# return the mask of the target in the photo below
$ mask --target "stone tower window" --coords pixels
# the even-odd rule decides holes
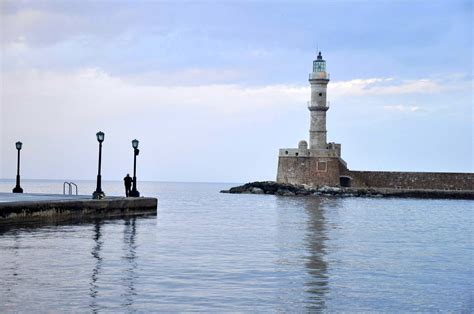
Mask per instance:
[[[317,164],[317,171],[320,172],[327,172],[327,162],[323,161],[318,161]]]
[[[319,96],[322,96],[322,93],[319,93]]]

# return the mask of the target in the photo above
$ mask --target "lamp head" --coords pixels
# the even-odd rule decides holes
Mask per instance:
[[[102,131],[98,131],[100,132],[96,133],[96,135],[98,142],[102,143],[104,140],[105,135]]]
[[[326,62],[323,58],[321,54],[321,52],[319,52],[319,53],[316,60],[313,61],[313,73],[318,72],[326,72]]]
[[[22,142],[19,141],[15,143],[16,148],[17,150],[21,150],[22,148]]]
[[[132,147],[135,149],[137,149],[139,144],[139,141],[137,139],[133,139],[135,140],[132,140]]]

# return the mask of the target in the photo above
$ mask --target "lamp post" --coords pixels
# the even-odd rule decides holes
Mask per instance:
[[[16,185],[11,192],[15,193],[23,193],[23,190],[20,185],[20,151],[22,148],[22,142],[19,141],[15,143],[15,144],[17,151],[17,166]]]
[[[130,197],[139,197],[140,195],[139,191],[137,191],[137,187],[136,170],[136,157],[137,157],[139,153],[138,144],[139,146],[139,141],[136,139],[135,138],[132,142],[132,146],[134,150],[134,161],[133,178],[133,182],[132,189],[130,192]]]
[[[99,156],[98,167],[97,184],[96,191],[93,192],[93,199],[101,199],[105,197],[105,193],[102,191],[101,186],[101,163],[102,147],[102,143],[104,140],[104,136],[105,136],[103,132],[99,131],[96,135],[97,139],[99,143]]]

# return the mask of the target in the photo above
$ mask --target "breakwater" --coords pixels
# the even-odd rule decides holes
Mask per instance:
[[[327,196],[350,197],[396,197],[419,198],[457,199],[465,199],[474,200],[474,191],[439,190],[417,189],[404,189],[382,188],[364,188],[344,187],[346,188],[324,186],[320,187],[314,187],[303,185],[284,183],[280,183],[272,181],[261,181],[259,182],[253,182],[221,191],[221,193],[242,194],[264,194],[286,196]]]
[[[348,170],[342,167],[340,176],[345,176],[349,178],[353,187],[391,188],[395,189],[442,190],[465,190],[470,191],[474,190],[474,173],[421,172],[370,171],[360,171]]]

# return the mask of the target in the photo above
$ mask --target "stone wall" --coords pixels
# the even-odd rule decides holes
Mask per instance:
[[[451,190],[474,190],[474,173],[453,173],[431,172],[398,172],[376,171],[354,171],[341,168],[340,175],[351,177],[351,187],[358,187],[390,188],[401,189],[428,189]]]
[[[331,186],[339,186],[339,166],[340,162],[338,157],[310,157],[280,156],[278,164],[277,182],[281,183],[300,184],[304,184],[314,186],[320,186],[324,185]]]
[[[307,157],[280,155],[278,165],[277,183],[303,184],[313,186],[340,186],[340,177],[350,177],[350,187],[361,188],[379,188],[429,190],[461,190],[474,191],[474,173],[453,173],[431,172],[399,172],[377,171],[357,171],[349,170],[341,159],[336,157]]]

